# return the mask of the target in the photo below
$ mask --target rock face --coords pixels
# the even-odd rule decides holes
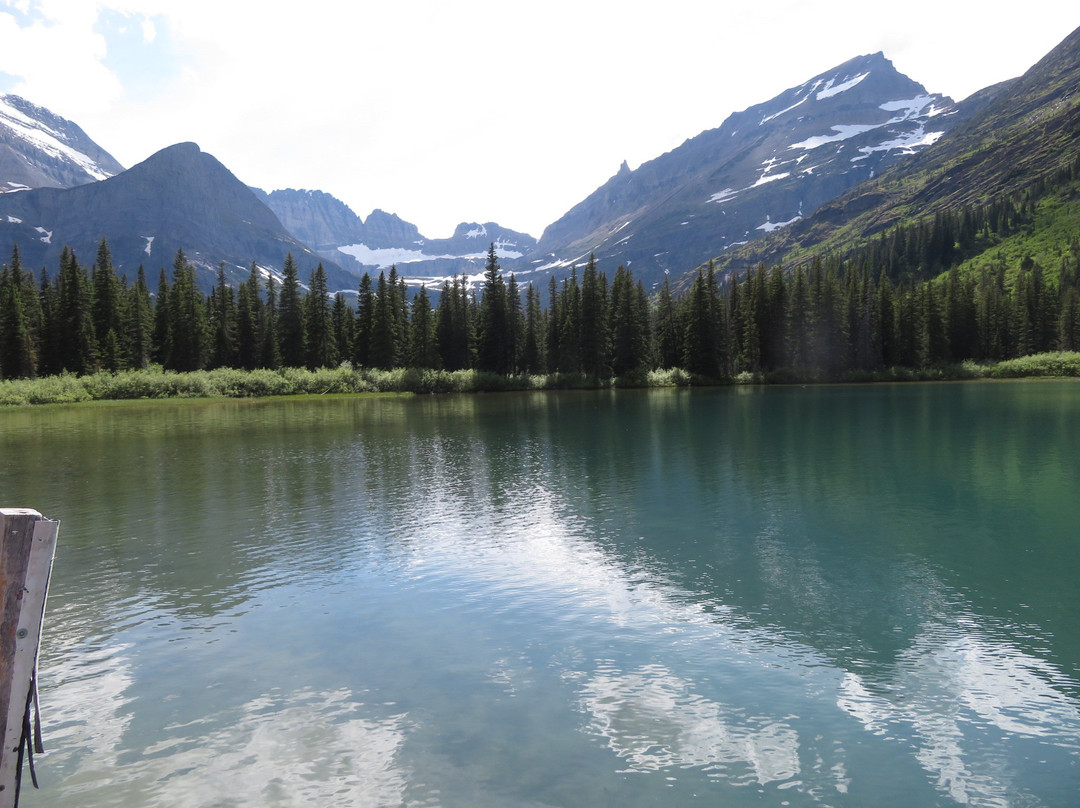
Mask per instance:
[[[674,150],[631,171],[625,163],[609,181],[545,230],[539,242],[537,259],[552,267],[585,261],[591,252],[610,270],[621,264],[653,286],[668,272],[680,275],[730,248],[798,221],[832,198],[931,145],[957,121],[954,104],[899,73],[881,53],[858,57],[756,106],[730,116],[720,127],[701,133]]]
[[[123,171],[123,166],[85,134],[79,126],[16,95],[0,95],[0,193],[36,188],[68,188],[107,178]]]
[[[109,244],[117,272],[133,279],[140,263],[154,279],[160,267],[170,267],[180,248],[199,271],[199,283],[207,289],[213,284],[219,262],[224,262],[229,280],[245,279],[253,261],[272,274],[281,270],[288,252],[294,255],[303,281],[319,261],[324,264],[332,290],[356,288],[356,279],[324,259],[288,233],[271,210],[216,159],[191,142],[168,147],[130,169],[108,179],[68,189],[46,188],[0,195],[0,255],[9,255],[17,243],[25,266],[55,272],[63,246],[70,246],[82,262],[91,262],[103,237]]]
[[[267,194],[257,190],[257,194],[276,215],[286,230],[319,253],[335,250],[338,245],[352,243],[362,240],[364,229],[363,221],[345,204],[331,195],[317,190],[305,190],[283,189]]]

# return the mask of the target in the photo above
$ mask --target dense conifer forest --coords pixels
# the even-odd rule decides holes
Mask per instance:
[[[1058,249],[1058,265],[1046,268],[1028,256],[1013,267],[1000,262],[961,272],[958,266],[981,245],[1025,226],[1034,212],[1023,199],[955,213],[940,213],[925,223],[898,227],[844,258],[822,256],[792,269],[760,266],[745,273],[721,277],[711,264],[698,270],[686,289],[677,294],[667,281],[651,296],[624,266],[610,278],[593,260],[542,291],[503,274],[492,244],[480,290],[458,277],[443,284],[435,304],[424,287],[411,298],[396,269],[361,279],[355,308],[340,294],[329,296],[322,265],[311,271],[305,289],[290,255],[279,284],[252,265],[248,279],[237,288],[226,283],[224,266],[209,296],[198,290],[194,266],[179,251],[170,272],[161,269],[153,294],[141,266],[133,284],[116,274],[105,241],[89,270],[67,249],[54,276],[24,269],[17,248],[0,272],[0,378],[11,379],[160,367],[166,370],[315,368],[424,368],[508,375],[572,374],[598,381],[617,378],[628,384],[659,368],[680,368],[699,382],[719,382],[747,375],[767,381],[820,381],[865,377],[888,368],[924,369],[967,361],[992,362],[1049,351],[1080,350],[1080,241]]]

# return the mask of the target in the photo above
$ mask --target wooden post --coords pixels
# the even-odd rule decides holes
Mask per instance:
[[[0,748],[0,808],[15,808],[18,803],[23,748],[32,751],[35,741],[24,734],[35,695],[36,668],[46,597],[53,559],[59,522],[45,519],[37,511],[26,509],[0,509],[0,602],[2,609],[0,620],[0,736],[3,744]]]

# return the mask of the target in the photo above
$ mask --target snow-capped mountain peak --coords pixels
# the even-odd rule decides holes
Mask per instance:
[[[124,170],[115,159],[88,137],[78,125],[16,95],[0,95],[0,193],[43,187],[68,188],[108,178]]]
[[[659,283],[665,270],[682,273],[754,237],[791,226],[831,198],[935,142],[956,123],[955,104],[900,73],[882,53],[859,56],[784,91],[769,100],[730,115],[719,127],[702,133],[669,152],[631,171],[622,169],[603,186],[546,229],[539,242],[543,254],[565,260],[592,253],[603,263],[629,266],[648,283]]]

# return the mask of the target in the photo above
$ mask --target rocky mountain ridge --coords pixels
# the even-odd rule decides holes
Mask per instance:
[[[333,289],[356,289],[355,278],[312,251],[285,230],[274,214],[221,163],[192,143],[180,143],[162,150],[136,166],[112,177],[71,188],[42,188],[0,195],[0,251],[7,256],[17,243],[25,266],[55,272],[63,246],[69,246],[80,260],[90,262],[103,238],[108,241],[117,273],[133,280],[140,264],[155,279],[158,268],[170,266],[181,248],[199,272],[200,284],[209,288],[222,261],[231,281],[246,279],[252,261],[261,267],[264,275],[279,275],[287,254],[293,253],[304,281],[317,263],[323,263]]]
[[[603,264],[622,264],[654,286],[666,273],[682,273],[731,248],[796,223],[839,194],[928,148],[964,118],[956,104],[897,72],[881,52],[852,59],[764,102],[729,116],[718,128],[703,132],[677,148],[631,171],[626,164],[604,185],[544,231],[538,245],[539,260],[550,266],[580,262],[593,252]]]

